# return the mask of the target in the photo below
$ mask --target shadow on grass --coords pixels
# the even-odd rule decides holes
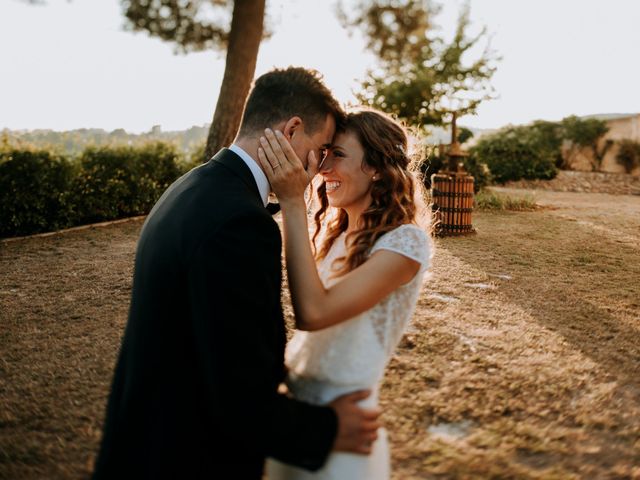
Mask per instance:
[[[640,268],[636,250],[621,245],[603,234],[569,222],[560,223],[557,219],[541,219],[537,213],[492,215],[499,221],[478,224],[478,236],[444,240],[439,246],[474,268],[488,272],[499,270],[513,276],[516,281],[498,290],[509,302],[526,308],[542,326],[560,334],[575,348],[603,367],[620,382],[630,387],[636,401],[640,403],[640,307],[638,293],[640,282]]]

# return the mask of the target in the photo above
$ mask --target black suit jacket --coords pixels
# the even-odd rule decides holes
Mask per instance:
[[[278,226],[264,207],[249,167],[234,153],[224,148],[209,162],[189,172],[171,185],[153,208],[142,229],[137,248],[131,306],[108,403],[102,442],[93,478],[207,478],[260,479],[266,455],[311,470],[321,467],[331,449],[337,430],[337,419],[333,409],[308,405],[277,393],[277,387],[284,377],[285,326],[281,306],[281,239]]]

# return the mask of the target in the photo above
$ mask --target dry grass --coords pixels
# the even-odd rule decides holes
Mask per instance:
[[[425,285],[414,323],[389,367],[382,393],[385,421],[390,432],[395,479],[430,478],[560,479],[583,478],[640,479],[640,254],[640,201],[639,197],[536,192],[536,202],[549,208],[532,212],[480,212],[473,221],[479,233],[468,237],[438,239],[432,278]],[[87,474],[97,445],[109,383],[127,311],[135,240],[141,224],[137,221],[113,226],[0,244],[0,334],[2,350],[0,365],[0,478],[81,478]]]
[[[535,202],[535,198],[530,194],[523,196],[513,196],[496,192],[489,188],[485,188],[475,195],[475,201],[474,205],[477,210],[489,210],[512,211],[532,211],[538,208]]]

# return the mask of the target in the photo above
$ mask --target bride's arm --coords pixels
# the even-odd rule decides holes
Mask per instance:
[[[364,263],[347,274],[329,288],[324,288],[319,276],[313,256],[308,235],[306,211],[305,205],[292,205],[286,202],[282,206],[285,243],[285,255],[292,301],[296,317],[296,328],[310,331],[322,329],[349,319],[371,308],[400,286],[410,281],[419,269],[419,263],[395,252],[383,250],[377,251]]]
[[[419,270],[420,264],[416,261],[397,253],[385,250],[377,251],[364,263],[344,276],[330,288],[325,288],[320,279],[312,252],[308,231],[306,204],[304,200],[304,189],[315,172],[316,164],[315,159],[310,157],[310,171],[305,171],[300,161],[287,141],[280,134],[277,138],[271,133],[267,133],[270,142],[262,142],[263,148],[259,153],[260,161],[279,200],[282,209],[284,228],[285,256],[293,307],[295,312],[297,328],[310,331],[322,329],[344,321],[372,307],[404,283],[409,282]]]

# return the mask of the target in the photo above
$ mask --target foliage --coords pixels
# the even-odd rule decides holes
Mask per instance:
[[[563,119],[561,122],[565,138],[577,145],[583,147],[590,147],[601,137],[607,133],[608,129],[606,121],[594,118],[582,119],[576,116],[570,116]]]
[[[562,151],[563,143],[582,148],[588,147],[593,150],[595,161],[594,170],[599,167],[610,142],[605,142],[604,147],[598,148],[602,137],[608,130],[606,122],[598,119],[582,119],[571,115],[559,122],[536,121],[529,125],[506,127],[490,135],[481,137],[470,151],[472,155],[478,162],[487,164],[497,182],[503,183],[510,180],[529,179],[550,179],[556,176],[557,168],[569,168],[565,160],[570,156],[563,156]]]
[[[495,192],[490,189],[485,188],[475,195],[475,208],[480,210],[525,211],[535,210],[538,208],[534,198],[530,195],[526,195],[522,197],[513,197]]]
[[[494,178],[489,167],[486,163],[480,161],[472,155],[470,155],[463,160],[465,170],[474,177],[474,190],[476,194],[482,189],[494,182]]]
[[[184,171],[186,162],[173,145],[156,142],[136,147],[90,147],[76,161],[44,149],[32,149],[0,148],[0,200],[3,206],[0,212],[0,237],[22,235],[59,229],[89,222],[103,221],[128,216],[146,214],[168,186]]]
[[[496,182],[503,183],[510,180],[529,179],[550,179],[555,177],[557,173],[555,153],[549,150],[547,144],[541,141],[540,129],[523,126],[512,126],[503,129],[493,134],[481,137],[478,141],[470,150],[472,156],[478,164],[486,163]]]
[[[185,154],[193,150],[206,141],[209,125],[202,126],[192,126],[186,130],[176,131],[162,131],[159,126],[155,126],[147,132],[136,134],[127,132],[121,128],[110,131],[99,129],[88,129],[84,128],[65,131],[57,131],[45,129],[41,129],[26,131],[13,131],[6,129],[2,130],[2,143],[18,149],[29,147],[34,147],[38,149],[55,150],[68,157],[78,157],[89,147],[143,146],[151,142],[171,143]]]
[[[264,29],[265,0],[156,0],[121,0],[124,14],[128,21],[128,28],[135,31],[145,31],[150,35],[175,44],[177,50],[184,53],[212,49],[222,52],[226,51],[226,60],[223,78],[206,146],[206,156],[210,156],[223,146],[229,145],[237,133],[241,120],[242,110],[254,76],[259,46],[263,37],[269,35]]]
[[[0,217],[0,237],[26,234],[61,228],[69,224],[73,216],[73,197],[71,193],[72,183],[77,172],[75,166],[67,159],[49,151],[29,149],[20,150],[3,148],[0,152]]]
[[[76,193],[83,201],[78,206],[78,220],[83,223],[93,222],[143,214],[147,213],[163,192],[180,174],[178,166],[180,156],[174,147],[161,143],[152,143],[143,147],[88,148],[80,158],[81,173],[76,183]]]
[[[626,173],[631,173],[636,168],[640,166],[640,143],[629,139],[624,139],[619,142],[619,149],[616,158],[617,162],[624,167]]]
[[[205,153],[206,143],[203,142],[198,145],[194,145],[182,158],[178,165],[181,173],[185,173],[198,166],[202,164],[205,157]]]
[[[425,156],[426,160],[421,164],[421,169],[424,179],[425,185],[430,189],[431,183],[431,175],[439,172],[447,166],[448,160],[445,154],[445,150],[444,146],[439,146],[433,149]],[[490,170],[486,163],[479,162],[476,158],[471,155],[463,158],[463,164],[465,169],[470,175],[474,177],[474,190],[476,193],[486,186],[491,184],[493,180]]]
[[[355,15],[346,14],[343,7],[341,11],[343,23],[352,28],[357,27],[364,31],[370,49],[377,55],[380,65],[378,71],[369,71],[358,99],[362,103],[396,115],[414,126],[443,125],[446,115],[455,110],[461,114],[474,113],[482,101],[491,98],[492,91],[489,82],[495,70],[493,53],[486,48],[479,58],[469,63],[466,58],[481,39],[487,37],[485,28],[477,36],[469,37],[469,5],[465,6],[460,15],[454,37],[448,44],[444,39],[433,34],[434,28],[431,18],[439,12],[439,7],[430,0],[376,0],[359,2]]]
[[[176,0],[164,0],[160,2],[151,2],[147,0],[123,0],[122,4],[125,17],[129,20],[128,28],[134,31],[144,31],[165,41],[174,42],[182,52],[197,51],[212,49],[224,50],[227,45],[229,33],[228,26],[233,2],[202,0],[195,0],[187,2]],[[206,9],[210,15],[204,14]]]
[[[459,127],[458,132],[457,139],[460,144],[464,144],[465,143],[470,139],[474,137],[474,135],[473,131],[468,128],[464,127]]]
[[[544,157],[552,160],[556,167],[561,168],[564,164],[564,160],[562,155],[561,148],[565,135],[562,125],[556,122],[538,120],[526,127],[528,131],[528,135],[532,144],[534,144]]]
[[[605,120],[593,118],[584,119],[574,116],[569,116],[562,120],[561,124],[563,131],[564,138],[569,141],[573,148],[578,147],[586,147],[592,150],[592,171],[600,170],[605,154],[613,144],[612,140],[605,141],[603,145],[599,147],[599,140],[607,133],[609,129]]]

